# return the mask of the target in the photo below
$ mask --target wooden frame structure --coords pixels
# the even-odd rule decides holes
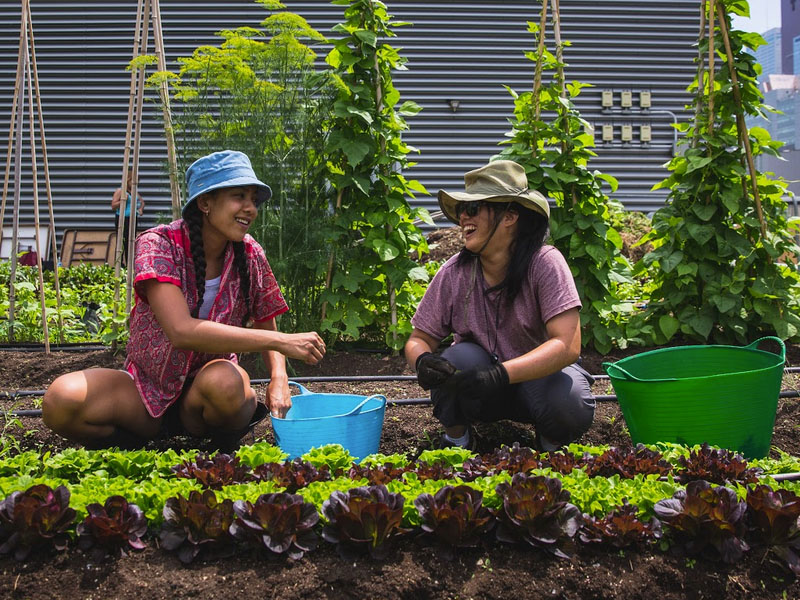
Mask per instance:
[[[58,272],[59,263],[55,235],[53,205],[41,99],[30,5],[30,0],[21,0],[21,15],[19,47],[14,96],[13,100],[2,201],[0,205],[0,222],[4,222],[7,196],[11,169],[12,149],[14,157],[14,200],[12,214],[11,268],[9,282],[9,342],[14,340],[15,292],[21,187],[22,159],[22,135],[26,90],[28,97],[28,112],[30,139],[31,169],[33,184],[33,206],[39,290],[45,352],[50,353],[49,335],[46,311],[42,258],[40,253],[39,184],[37,165],[36,128],[38,124],[49,217],[49,231],[54,272],[54,281],[59,329],[59,339],[63,344],[63,322],[61,314],[61,299]],[[34,113],[34,101],[36,105],[36,119]]]
[[[122,170],[120,207],[114,256],[115,274],[114,328],[120,302],[120,277],[127,194],[129,168],[132,174],[131,203],[136,204],[144,92],[146,85],[146,61],[149,46],[148,37],[152,23],[157,69],[166,72],[166,64],[160,8],[160,0],[138,0],[137,17],[134,33],[133,56],[130,67],[131,75],[129,103]],[[178,218],[181,211],[180,186],[178,182],[176,155],[167,81],[162,80],[159,87],[167,147],[171,194],[172,218]],[[132,205],[128,219],[126,298],[126,314],[131,310],[137,212]]]

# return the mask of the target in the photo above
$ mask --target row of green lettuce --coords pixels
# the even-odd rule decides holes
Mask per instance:
[[[102,503],[109,497],[118,495],[139,506],[149,521],[159,524],[167,498],[203,490],[204,486],[197,480],[176,477],[174,467],[195,460],[196,451],[89,451],[82,449],[68,449],[55,454],[28,451],[6,459],[0,465],[0,499],[42,483],[54,488],[64,484],[71,493],[70,505],[81,516],[89,504]],[[592,476],[578,467],[568,474],[562,474],[550,468],[532,469],[529,474],[558,478],[573,502],[582,512],[601,517],[626,502],[638,506],[640,515],[646,518],[652,515],[654,503],[670,497],[684,486],[671,475],[636,475],[632,478]],[[400,478],[387,482],[389,492],[402,494],[405,499],[403,524],[410,526],[419,525],[419,516],[413,502],[420,494],[434,494],[444,486],[465,484],[483,492],[485,506],[498,509],[501,502],[495,491],[498,484],[511,481],[512,473],[502,472],[464,482],[458,475],[459,466],[475,455],[463,449],[424,451],[417,461],[423,464],[448,464],[456,471],[454,477],[422,480],[415,472],[406,472]],[[772,487],[800,493],[800,482],[774,480],[771,475],[800,472],[800,459],[779,451],[779,457],[748,461],[748,466],[762,470],[761,480]],[[369,485],[368,479],[354,479],[348,476],[337,476],[327,481],[315,481],[296,490],[301,497],[319,508],[336,491],[346,491],[359,486]],[[312,450],[299,459],[336,474],[353,466],[353,458],[343,448],[334,445]],[[215,491],[219,499],[256,501],[260,495],[286,490],[274,481],[253,481],[225,486]],[[241,464],[254,468],[264,464],[281,462],[287,457],[280,449],[264,442],[240,448],[236,456]],[[694,449],[674,444],[659,444],[650,448],[660,453],[665,460],[675,465]],[[362,460],[359,466],[406,465],[410,462],[406,456],[376,454]],[[567,450],[576,455],[588,454],[598,456],[608,449],[604,446],[587,446],[572,444]],[[733,482],[728,484],[741,498],[746,495],[746,485]]]

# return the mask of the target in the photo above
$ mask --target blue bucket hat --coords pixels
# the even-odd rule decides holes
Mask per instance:
[[[198,196],[211,191],[222,188],[256,186],[257,190],[256,199],[257,208],[272,196],[271,188],[257,178],[247,155],[239,151],[225,150],[210,154],[196,160],[186,171],[186,179],[188,194],[188,198],[183,207],[182,211],[184,215],[187,208]]]

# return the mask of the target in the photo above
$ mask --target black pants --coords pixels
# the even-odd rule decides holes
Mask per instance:
[[[477,421],[492,422],[504,419],[533,424],[538,435],[558,444],[568,444],[582,435],[592,424],[595,406],[595,400],[591,392],[591,385],[595,379],[578,364],[572,364],[558,372],[543,378],[509,385],[496,397],[479,398],[475,403],[458,397],[444,385],[431,390],[431,397],[434,404],[434,416],[446,427],[468,425]],[[471,342],[462,342],[446,349],[441,355],[462,370],[491,364],[491,356],[481,347]]]

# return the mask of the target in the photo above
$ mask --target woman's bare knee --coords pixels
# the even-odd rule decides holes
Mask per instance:
[[[248,419],[255,406],[255,394],[249,384],[249,378],[242,368],[227,360],[218,360],[206,365],[196,377],[190,394],[187,398],[187,409],[192,410],[190,405],[194,405],[199,408],[207,425],[218,426],[228,422]]]
[[[55,379],[45,392],[42,403],[42,417],[45,424],[51,429],[57,432],[64,429],[65,425],[73,421],[77,418],[86,399],[86,383],[80,372],[62,375]]]
[[[98,368],[75,372],[60,376],[50,385],[43,399],[43,419],[46,425],[54,431],[69,438],[83,440],[110,434],[116,426],[148,437],[157,431],[159,421],[149,416],[133,382],[127,374],[117,370]]]

